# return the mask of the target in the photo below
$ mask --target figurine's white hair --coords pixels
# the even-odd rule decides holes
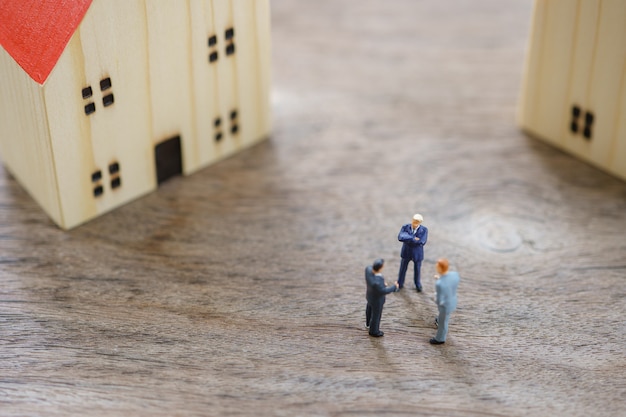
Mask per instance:
[[[418,220],[416,221],[422,222],[423,220],[423,218],[421,214],[416,214],[413,216],[413,220]]]

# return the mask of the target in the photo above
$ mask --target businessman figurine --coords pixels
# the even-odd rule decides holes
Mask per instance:
[[[435,337],[430,339],[430,343],[436,345],[445,343],[450,315],[456,309],[457,301],[457,289],[460,279],[458,273],[454,271],[449,271],[449,263],[447,259],[442,258],[437,261],[436,267],[438,274],[434,277],[438,278],[435,285],[436,289],[436,302],[439,310],[439,314],[435,321],[438,327],[437,333]]]
[[[415,214],[412,219],[412,223],[403,225],[398,236],[398,240],[403,242],[401,253],[401,262],[398,277],[399,289],[403,288],[407,269],[409,262],[413,260],[414,266],[414,281],[417,292],[421,292],[422,288],[420,276],[421,270],[421,264],[424,257],[423,246],[427,243],[428,231],[426,227],[421,225],[423,218],[421,214]]]
[[[397,291],[399,285],[396,281],[395,285],[387,286],[381,273],[384,265],[384,259],[376,259],[372,266],[367,266],[365,270],[365,277],[367,288],[366,297],[367,301],[366,314],[366,326],[369,327],[369,335],[375,337],[380,337],[385,334],[379,330],[380,321],[385,300],[386,294]]]

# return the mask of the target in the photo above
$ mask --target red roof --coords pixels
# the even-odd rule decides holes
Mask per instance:
[[[36,83],[43,84],[56,64],[67,44],[80,23],[93,0],[0,0],[0,44],[28,74]]]

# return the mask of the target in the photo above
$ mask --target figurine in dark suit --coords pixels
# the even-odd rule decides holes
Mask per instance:
[[[417,292],[421,292],[422,288],[420,276],[421,270],[421,266],[424,256],[423,246],[427,243],[428,231],[426,227],[421,225],[423,218],[420,214],[415,214],[412,219],[412,223],[403,225],[398,236],[398,240],[403,242],[401,253],[401,263],[398,278],[399,288],[403,288],[407,269],[409,262],[413,260],[414,266],[414,281]]]
[[[439,313],[438,317],[435,321],[438,327],[437,333],[435,337],[430,339],[430,343],[436,345],[445,343],[450,315],[456,309],[457,303],[457,289],[460,279],[458,273],[454,271],[449,271],[449,261],[443,258],[438,260],[436,267],[438,274],[435,278],[438,278],[435,285],[436,289],[436,302],[438,307]]]
[[[380,321],[385,300],[387,294],[396,291],[399,286],[397,281],[394,285],[387,286],[381,273],[384,265],[384,259],[376,259],[372,266],[367,266],[365,270],[365,277],[367,288],[366,297],[367,301],[366,314],[366,326],[369,327],[369,335],[375,337],[380,337],[385,334],[379,330]]]

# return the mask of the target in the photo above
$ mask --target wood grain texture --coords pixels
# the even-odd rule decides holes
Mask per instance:
[[[174,178],[152,194],[69,232],[61,232],[3,169],[0,178],[0,416],[141,415],[412,416],[617,416],[624,410],[625,372],[626,184],[517,130],[514,121],[531,10],[530,1],[456,0],[452,2],[380,1],[272,1],[273,105],[273,139],[186,178]],[[405,291],[388,296],[382,320],[383,339],[369,338],[364,327],[365,291],[363,268],[376,257],[385,257],[387,281],[394,281],[399,263],[398,229],[420,211],[430,232],[423,267],[425,293]],[[434,261],[445,255],[460,273],[459,308],[453,316],[446,345],[434,347],[427,342],[434,334]]]
[[[0,79],[0,93],[5,100],[0,100],[0,127],[3,137],[0,141],[0,149],[6,160],[6,165],[13,175],[20,179],[23,186],[32,196],[38,200],[40,205],[50,216],[58,222],[62,222],[62,212],[58,194],[55,186],[56,174],[51,156],[53,152],[50,145],[45,106],[45,99],[39,85],[31,82],[30,78],[5,50],[0,48],[0,65],[4,70]],[[29,119],[23,118],[24,113],[30,115]],[[36,171],[31,167],[36,166]]]
[[[151,133],[156,144],[178,135],[184,138],[181,142],[184,173],[188,174],[196,170],[199,164],[197,137],[195,126],[195,114],[193,104],[193,94],[195,87],[192,75],[191,32],[189,3],[183,2],[162,2],[148,1],[145,6],[148,25],[150,82],[152,117],[153,128]],[[206,53],[198,55],[197,60],[206,64]],[[199,38],[206,41],[206,35]]]
[[[543,35],[541,41],[540,67],[536,94],[532,103],[534,124],[529,130],[559,146],[567,146],[564,142],[563,127],[569,125],[571,103],[567,102],[571,83],[578,80],[572,80],[571,74],[574,70],[574,41],[578,24],[578,1],[547,1],[543,0],[543,28],[539,29]],[[586,85],[589,80],[584,80]],[[542,8],[539,4],[536,8]]]
[[[595,135],[593,140],[586,139],[583,134],[584,128],[584,111],[598,112],[596,108],[591,106],[589,99],[592,78],[598,41],[597,36],[601,2],[594,0],[582,0],[577,3],[576,32],[573,41],[573,48],[568,95],[566,99],[566,119],[561,125],[561,132],[559,137],[563,138],[561,145],[573,154],[583,159],[593,154],[592,148],[598,146],[598,142],[604,141],[611,143],[613,138],[609,135]],[[577,132],[572,131],[571,124],[574,119],[572,115],[572,109],[574,105],[581,108],[582,115],[576,122],[580,127]],[[602,68],[598,66],[597,72],[603,74]],[[608,122],[603,116],[603,123]]]
[[[611,152],[616,145],[617,137],[616,133],[619,116],[621,84],[626,67],[626,4],[617,0],[604,0],[601,4],[601,10],[598,23],[597,45],[594,58],[593,71],[590,81],[590,88],[588,104],[594,110],[598,120],[594,121],[593,136],[607,139],[596,142],[588,156],[590,161],[599,165],[610,167]]]
[[[618,121],[616,130],[616,134],[611,155],[611,167],[623,177],[626,178],[626,62],[625,62],[622,75],[620,97],[620,101],[618,111]]]

